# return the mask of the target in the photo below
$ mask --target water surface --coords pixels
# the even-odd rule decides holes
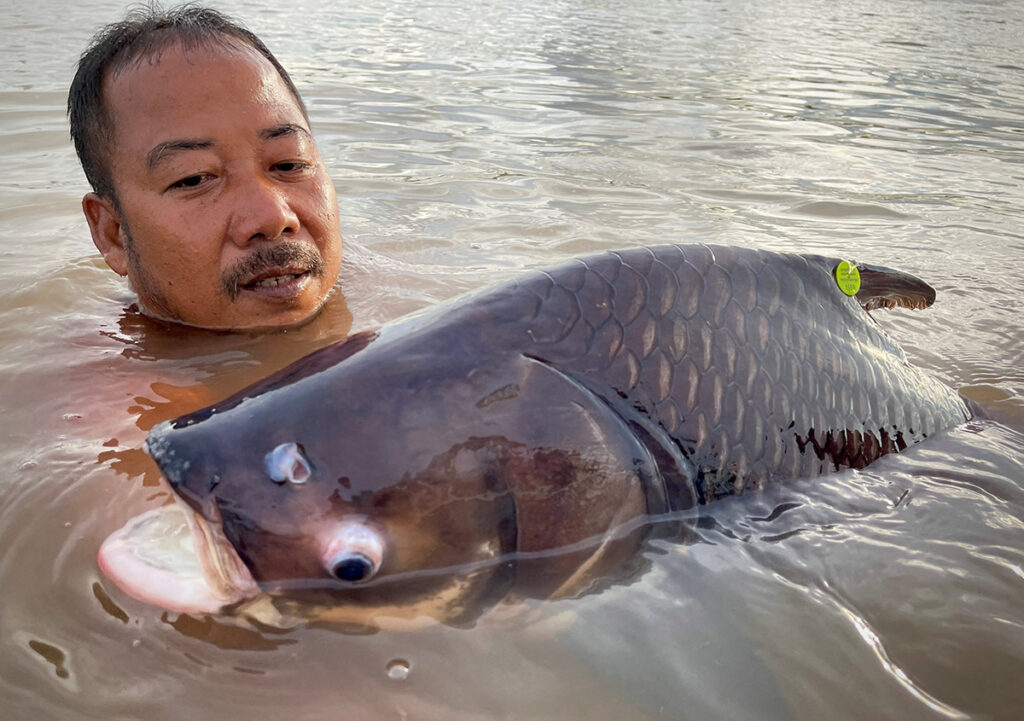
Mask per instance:
[[[655,0],[632,7],[610,2],[370,1],[356,4],[223,2],[262,36],[292,73],[310,108],[315,131],[338,188],[347,252],[341,291],[323,318],[298,331],[267,337],[190,333],[149,323],[131,309],[131,293],[94,252],[78,204],[87,188],[69,142],[62,108],[76,57],[97,25],[119,18],[118,2],[20,4],[6,9],[0,83],[0,288],[0,405],[4,417],[0,485],[0,691],[5,719],[441,718],[578,719],[1013,719],[1024,705],[1024,268],[1024,8],[1012,2],[854,0],[848,3]],[[929,311],[876,313],[916,363],[988,406],[990,416],[870,467],[724,501],[686,518],[696,543],[651,542],[633,581],[585,598],[499,609],[470,629],[435,627],[416,633],[345,634],[319,625],[285,630],[163,612],[126,599],[101,578],[94,559],[100,540],[130,517],[168,500],[141,443],[151,425],[219,398],[323,344],[510,275],[594,250],[659,242],[711,242],[832,254],[904,268],[936,285],[940,301]]]

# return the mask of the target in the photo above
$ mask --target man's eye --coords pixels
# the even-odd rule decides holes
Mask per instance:
[[[196,174],[181,179],[171,184],[168,188],[170,190],[182,188],[185,189],[198,187],[206,178],[207,176],[203,174]]]
[[[309,168],[309,164],[302,161],[285,161],[274,164],[274,169],[287,173],[294,173],[301,172]]]

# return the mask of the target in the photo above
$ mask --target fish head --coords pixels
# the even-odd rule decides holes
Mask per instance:
[[[235,557],[261,591],[293,601],[353,611],[352,618],[376,614],[421,615],[452,622],[471,619],[517,586],[536,596],[560,589],[599,547],[602,558],[622,556],[629,543],[609,539],[609,531],[644,514],[643,448],[604,403],[545,363],[516,354],[493,357],[478,353],[464,360],[453,354],[399,347],[355,354],[321,369],[314,363],[205,410],[157,426],[147,439],[147,448],[178,496],[193,513],[212,557]]]

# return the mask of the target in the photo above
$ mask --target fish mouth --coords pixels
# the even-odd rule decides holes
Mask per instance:
[[[225,537],[219,520],[210,522],[180,502],[146,512],[129,520],[123,527],[109,536],[100,547],[97,559],[102,572],[123,591],[135,599],[173,611],[188,613],[217,613],[226,607],[259,595],[260,590],[248,569]]]

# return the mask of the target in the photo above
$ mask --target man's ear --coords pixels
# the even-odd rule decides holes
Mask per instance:
[[[104,258],[108,266],[118,274],[124,277],[128,272],[128,261],[121,219],[111,200],[94,193],[88,193],[83,197],[82,204],[83,210],[88,222],[94,244]]]

